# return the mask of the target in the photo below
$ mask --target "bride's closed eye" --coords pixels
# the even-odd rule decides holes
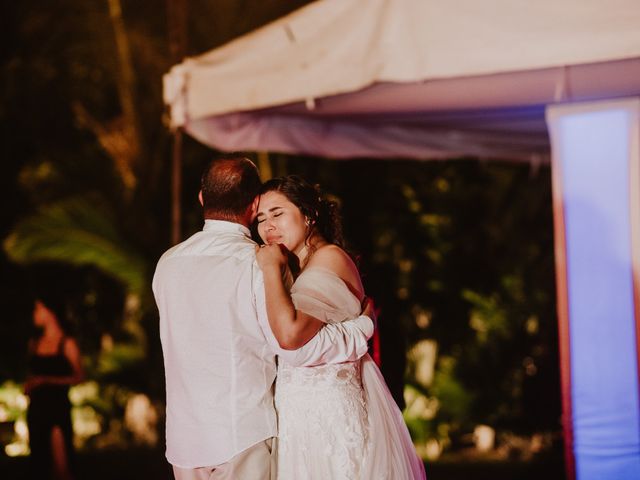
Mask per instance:
[[[256,220],[258,224],[262,223],[267,220],[266,216],[262,216],[264,217],[257,218],[257,220]],[[277,212],[272,215],[272,218],[278,217],[282,215],[285,212]]]

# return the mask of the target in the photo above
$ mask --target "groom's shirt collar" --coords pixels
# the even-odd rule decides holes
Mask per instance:
[[[250,238],[251,236],[250,230],[245,226],[238,223],[221,220],[205,219],[203,231],[211,231],[229,233],[236,233]]]

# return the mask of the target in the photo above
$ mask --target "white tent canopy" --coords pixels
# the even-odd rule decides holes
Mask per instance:
[[[547,158],[549,149],[543,108],[549,103],[640,95],[640,3],[636,0],[542,0],[536,3],[522,0],[457,0],[449,3],[438,0],[321,0],[217,49],[177,65],[165,77],[165,102],[170,106],[172,122],[206,144],[222,150],[262,150],[312,154],[336,158],[377,157],[442,158],[465,155],[493,158],[532,160]]]

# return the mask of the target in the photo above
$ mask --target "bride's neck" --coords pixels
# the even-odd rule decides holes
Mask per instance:
[[[312,256],[317,250],[323,246],[329,243],[321,236],[317,234],[313,234],[305,243],[298,253],[296,253],[299,262],[300,270],[304,269],[307,264]]]

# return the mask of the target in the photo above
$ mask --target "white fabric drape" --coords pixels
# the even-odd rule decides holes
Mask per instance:
[[[368,353],[361,360],[361,379],[365,396],[367,423],[367,444],[362,459],[362,465],[359,478],[363,480],[421,480],[426,478],[424,464],[418,456],[401,413],[390,392],[379,369]],[[326,323],[334,323],[344,321],[360,313],[360,302],[341,278],[331,271],[316,267],[305,269],[295,282],[291,290],[292,300],[297,310],[302,311]]]

